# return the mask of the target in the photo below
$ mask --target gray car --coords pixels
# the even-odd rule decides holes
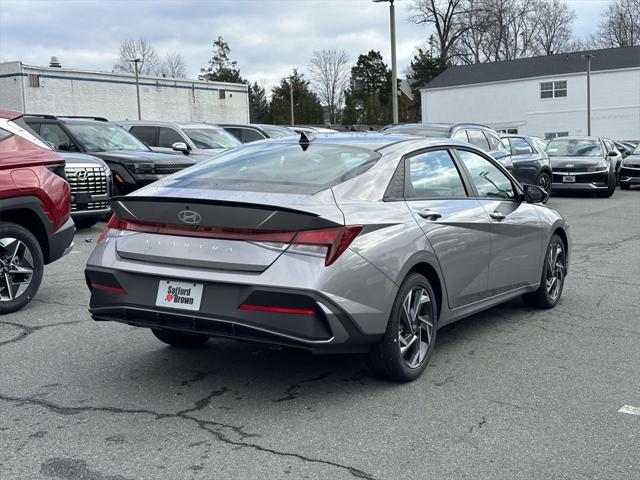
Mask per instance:
[[[165,153],[184,154],[197,161],[205,160],[227,149],[235,147],[242,143],[218,125],[199,122],[180,122],[138,120],[116,122],[149,146],[153,151]]]
[[[112,202],[114,213],[86,264],[86,277],[91,290],[90,313],[95,320],[117,321],[150,329],[162,342],[181,347],[197,347],[213,336],[305,348],[317,353],[340,352],[368,352],[371,368],[380,375],[396,381],[410,381],[422,374],[434,347],[437,328],[521,295],[526,303],[541,308],[555,307],[561,295],[569,262],[570,240],[568,225],[557,212],[539,203],[546,194],[537,186],[521,186],[499,163],[474,146],[453,140],[396,136],[336,134],[262,141],[241,146]]]
[[[594,192],[601,197],[610,197],[614,194],[616,187],[616,164],[621,155],[615,150],[611,150],[612,141],[596,137],[580,136],[571,136],[569,137],[558,137],[550,141],[546,148],[546,152],[550,159],[553,172],[552,191],[556,192],[569,190],[573,191],[578,190]]]
[[[547,144],[541,138],[520,135],[516,134],[501,134],[500,137],[503,144],[511,154],[513,166],[513,173],[516,179],[522,183],[531,184],[535,184],[543,188],[546,192],[550,192],[552,180],[552,171],[549,158],[545,152]]]

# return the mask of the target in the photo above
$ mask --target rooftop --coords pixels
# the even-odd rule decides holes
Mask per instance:
[[[640,46],[631,47],[602,49],[525,58],[513,60],[469,65],[453,66],[443,72],[426,85],[425,90],[447,87],[478,84],[526,78],[550,76],[585,72],[587,67],[586,55],[593,55],[591,59],[591,71],[601,71],[631,68],[640,68]]]

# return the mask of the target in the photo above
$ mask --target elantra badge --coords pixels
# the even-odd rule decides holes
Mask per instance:
[[[184,210],[178,213],[178,217],[180,221],[186,224],[194,225],[200,223],[202,219],[200,214],[194,211],[188,210]]]

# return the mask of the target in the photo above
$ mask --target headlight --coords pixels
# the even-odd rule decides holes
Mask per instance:
[[[592,167],[588,167],[587,171],[591,172],[595,172],[603,170],[608,169],[610,165],[608,161],[607,160],[603,160],[596,165]]]
[[[151,174],[155,173],[155,164],[150,162],[138,162],[134,163],[129,163],[125,164],[126,168],[130,171],[137,174]]]

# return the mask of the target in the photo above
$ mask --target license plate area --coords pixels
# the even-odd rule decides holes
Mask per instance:
[[[182,310],[198,311],[202,300],[203,284],[165,279],[159,281],[155,305],[158,306]]]
[[[565,176],[563,176],[563,183],[575,183],[575,176],[569,175]]]

